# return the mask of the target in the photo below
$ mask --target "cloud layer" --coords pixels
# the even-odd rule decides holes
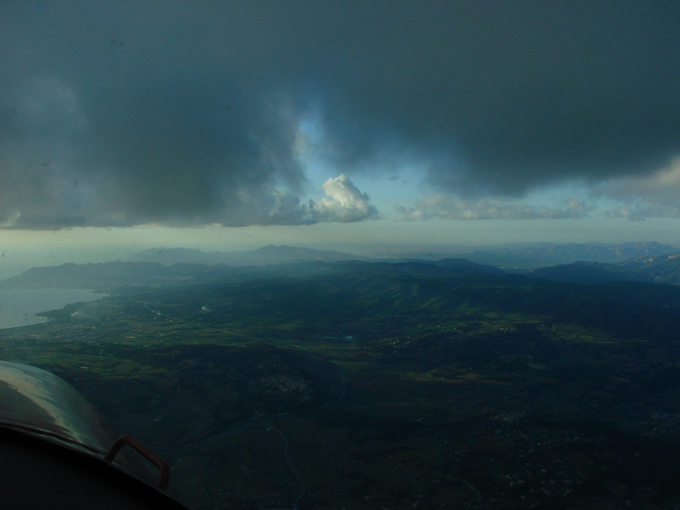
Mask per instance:
[[[299,132],[311,116],[320,119],[319,157],[338,173],[391,172],[407,159],[427,169],[426,180],[442,194],[456,192],[464,201],[423,208],[423,214],[539,216],[547,211],[491,210],[497,197],[517,197],[534,188],[574,180],[599,183],[653,178],[680,150],[680,5],[676,2],[632,2],[618,0],[519,2],[388,1],[206,2],[113,1],[2,2],[0,14],[0,223],[21,228],[58,228],[79,225],[125,225],[282,224],[319,221],[351,221],[376,215],[363,195],[346,180],[324,185],[328,198],[300,205],[307,187],[305,162],[299,156]],[[567,206],[553,214],[577,214]],[[657,214],[648,207],[631,215]]]
[[[624,177],[612,180],[599,187],[596,191],[603,196],[619,201],[623,204],[607,212],[607,216],[611,218],[625,218],[631,221],[643,221],[647,218],[680,218],[680,157],[673,160],[668,166],[650,175]]]
[[[398,205],[395,208],[401,220],[421,221],[436,218],[451,220],[477,220],[500,219],[518,220],[537,219],[579,219],[585,217],[595,208],[573,198],[568,199],[558,207],[538,207],[528,204],[506,200],[484,199],[474,201],[462,200],[443,195],[433,195],[418,203],[415,208]]]

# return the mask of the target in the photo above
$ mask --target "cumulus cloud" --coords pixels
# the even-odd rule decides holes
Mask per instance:
[[[327,198],[323,198],[302,203],[299,196],[281,189],[275,189],[265,196],[261,197],[256,195],[244,201],[256,200],[260,202],[245,209],[256,214],[242,218],[236,225],[256,224],[263,225],[308,225],[325,222],[333,222],[348,223],[378,218],[378,211],[376,207],[370,204],[370,198],[366,193],[362,193],[346,175],[342,174],[335,178],[330,178],[323,183],[322,188]]]
[[[378,211],[370,202],[368,195],[360,191],[345,174],[324,181],[323,189],[328,198],[323,198],[317,201],[310,201],[309,209],[313,218],[317,221],[331,221],[348,223],[378,217]]]
[[[419,221],[437,218],[452,220],[478,220],[501,219],[523,220],[530,219],[577,219],[585,217],[595,208],[573,198],[568,199],[559,207],[552,208],[535,206],[506,200],[490,199],[485,199],[474,201],[461,200],[445,195],[438,194],[431,196],[420,202],[413,208],[397,205],[396,209],[399,215],[398,219],[403,220]]]

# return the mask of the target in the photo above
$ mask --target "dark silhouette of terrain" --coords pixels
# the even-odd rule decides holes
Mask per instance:
[[[543,278],[554,281],[584,284],[593,284],[614,281],[644,282],[680,285],[680,252],[667,255],[639,257],[616,264],[605,264],[594,262],[576,262],[569,264],[537,269],[526,275],[532,278]]]

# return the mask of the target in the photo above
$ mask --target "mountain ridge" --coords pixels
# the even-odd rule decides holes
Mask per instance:
[[[613,263],[622,262],[636,257],[657,256],[678,252],[678,248],[654,242],[630,242],[618,244],[596,243],[534,243],[510,244],[487,250],[478,250],[468,253],[461,254],[461,256],[473,262],[481,264],[489,264],[506,269],[513,267],[530,268],[546,267],[562,264],[568,264],[579,261],[605,263]]]
[[[641,256],[616,264],[611,264],[579,261],[569,264],[540,268],[525,275],[531,278],[544,278],[552,281],[585,284],[590,284],[616,281],[656,283],[661,284],[680,285],[680,252],[672,254],[653,256]]]
[[[170,266],[155,262],[114,262],[79,264],[70,263],[54,266],[32,268],[19,275],[0,282],[0,289],[70,288],[113,292],[123,289],[128,291],[135,288],[155,288],[264,279],[315,276],[334,273],[341,274],[372,272],[387,275],[432,275],[497,276],[505,273],[496,267],[476,264],[463,259],[447,259],[439,262],[424,261],[395,263],[354,260],[332,262],[310,261],[273,265],[229,266],[222,264],[213,265],[181,263],[175,263]]]
[[[307,261],[318,261],[329,262],[353,260],[367,260],[367,258],[332,250],[321,250],[283,245],[274,245],[270,244],[254,250],[227,252],[216,251],[204,252],[198,249],[186,248],[156,248],[135,253],[129,258],[128,262],[156,262],[166,265],[171,265],[175,263],[196,263],[209,265],[224,264],[231,266],[242,266],[293,263]]]
[[[538,268],[583,261],[606,263],[617,263],[639,257],[657,257],[678,252],[679,248],[654,242],[632,242],[613,244],[595,242],[589,243],[511,243],[489,248],[466,251],[459,248],[454,251],[401,252],[393,252],[389,255],[383,252],[378,252],[374,255],[358,255],[332,250],[323,250],[270,244],[254,250],[226,252],[219,251],[205,252],[198,249],[186,248],[156,248],[135,253],[128,258],[129,262],[156,262],[168,265],[175,263],[196,263],[214,265],[221,263],[232,266],[264,265],[313,261],[333,262],[354,260],[394,262],[425,261],[436,261],[449,258],[464,259],[477,264],[497,266],[505,270],[523,272]]]

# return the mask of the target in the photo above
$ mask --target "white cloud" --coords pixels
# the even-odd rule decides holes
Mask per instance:
[[[241,196],[241,202],[249,204],[241,210],[241,215],[236,222],[231,223],[237,225],[310,225],[318,223],[329,222],[349,223],[378,217],[378,212],[375,206],[371,205],[368,195],[360,191],[345,174],[327,180],[321,185],[327,197],[316,200],[310,200],[307,204],[301,203],[299,196],[278,188],[272,191],[264,197],[258,196]]]
[[[323,198],[317,201],[309,201],[309,211],[313,222],[337,222],[348,223],[373,218],[377,218],[378,214],[376,207],[370,204],[370,200],[367,194],[361,192],[346,175],[341,174],[337,177],[326,180],[322,186],[325,193],[329,198]]]
[[[576,219],[585,217],[595,208],[573,198],[566,199],[559,207],[537,207],[532,205],[495,199],[483,199],[475,201],[461,200],[448,196],[437,194],[428,197],[417,204],[415,208],[405,207],[398,204],[395,208],[400,215],[399,220],[419,221],[434,218],[453,220],[518,219]]]

